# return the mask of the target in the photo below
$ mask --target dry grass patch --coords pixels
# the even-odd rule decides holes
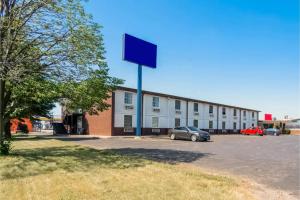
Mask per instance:
[[[170,199],[174,200],[189,199],[252,199],[249,193],[239,181],[223,176],[214,175],[205,173],[198,169],[190,166],[181,164],[177,165],[158,162],[145,159],[138,156],[131,156],[123,155],[111,150],[98,150],[52,139],[44,139],[32,138],[14,142],[14,149],[12,155],[5,157],[0,157],[0,199],[13,200],[31,199],[42,200],[96,199],[121,200],[133,200],[137,199],[150,200]]]

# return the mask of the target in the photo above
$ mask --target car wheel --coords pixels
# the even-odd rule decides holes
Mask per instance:
[[[196,135],[192,135],[191,137],[191,141],[196,142],[197,140],[197,136]]]
[[[171,140],[175,140],[176,138],[176,136],[173,132],[170,137]]]

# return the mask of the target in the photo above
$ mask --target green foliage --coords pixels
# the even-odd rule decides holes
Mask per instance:
[[[9,155],[9,151],[10,152],[12,147],[11,146],[11,139],[7,138],[3,140],[2,139],[0,146],[0,155]]]
[[[105,102],[111,92],[117,85],[123,83],[119,79],[109,76],[108,69],[104,56],[105,52],[101,30],[101,26],[92,21],[92,16],[86,13],[82,5],[81,0],[7,0],[9,1],[0,0],[0,23],[0,31],[1,35],[0,42],[1,46],[0,51],[2,57],[0,57],[0,75],[5,81],[4,118],[7,122],[12,118],[22,118],[36,115],[43,116],[48,116],[50,111],[53,107],[55,102],[61,102],[69,111],[80,108],[93,114],[106,109],[110,106]]]
[[[26,77],[26,78],[22,83],[13,85],[8,83],[6,88],[10,93],[10,97],[6,107],[5,117],[10,118],[22,118],[35,115],[47,116],[49,112],[54,106],[54,102],[58,99],[59,95],[59,87],[54,82],[46,80],[42,77],[34,76]]]
[[[1,32],[0,42],[1,46],[0,51],[1,55],[0,60],[0,77],[13,82],[19,82],[32,73],[47,75],[48,79],[57,80],[80,80],[88,78],[88,73],[98,67],[106,67],[104,52],[103,40],[99,25],[92,20],[92,16],[85,12],[80,0],[15,0],[0,0],[0,18],[0,34]]]
[[[63,104],[68,112],[79,108],[92,114],[105,110],[110,106],[106,102],[110,93],[117,85],[122,83],[122,80],[109,76],[109,70],[104,57],[105,52],[101,30],[101,26],[92,21],[92,16],[86,13],[81,3],[81,0],[0,0],[0,78],[3,82],[4,99],[0,99],[4,109],[4,115],[0,117],[0,122],[4,122],[6,127],[9,127],[10,120],[14,118],[20,119],[25,117],[48,116],[56,101]],[[10,141],[3,141],[0,133],[1,152],[8,153],[10,149]],[[9,128],[5,129],[6,137],[9,137]]]
[[[70,81],[65,83],[61,85],[61,89],[64,96],[64,98],[61,102],[67,109],[70,112],[75,110],[79,108],[88,113],[93,114],[97,114],[98,111],[102,111],[108,109],[110,105],[105,102],[110,96],[110,92],[111,92],[115,89],[117,85],[122,83],[123,81],[119,79],[115,78],[109,76],[107,70],[96,70],[91,73],[89,78],[80,82]]]

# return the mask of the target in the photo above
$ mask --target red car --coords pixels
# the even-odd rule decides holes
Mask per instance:
[[[240,131],[242,133],[240,134],[249,135],[258,135],[262,136],[263,134],[263,130],[259,127],[252,127],[250,128],[244,129]]]

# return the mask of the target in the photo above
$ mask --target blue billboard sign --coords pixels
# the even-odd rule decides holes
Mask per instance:
[[[152,68],[156,68],[157,49],[157,45],[151,43],[127,34],[124,34],[123,55],[123,59],[127,61]]]

